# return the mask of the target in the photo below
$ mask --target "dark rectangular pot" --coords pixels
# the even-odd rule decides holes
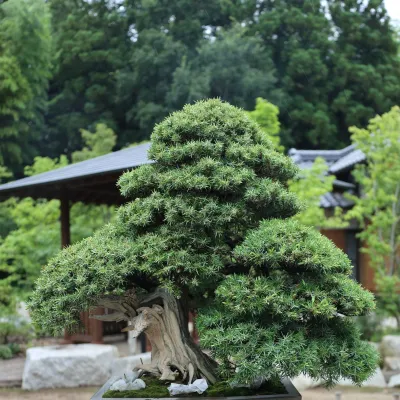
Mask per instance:
[[[208,397],[198,396],[202,400],[225,400],[229,399],[234,400],[295,400],[300,400],[303,398],[301,396],[289,379],[282,379],[282,383],[285,387],[287,391],[287,394],[268,395],[250,396],[221,397]],[[114,376],[107,381],[99,391],[95,393],[91,400],[95,400],[110,399],[108,398],[102,398],[103,394],[110,388],[111,384],[116,380]],[[158,398],[153,400],[195,400],[195,397],[169,397],[167,398]],[[125,400],[151,400],[148,398],[125,398]]]

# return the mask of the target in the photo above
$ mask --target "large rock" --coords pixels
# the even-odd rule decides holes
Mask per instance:
[[[380,348],[382,357],[400,357],[400,336],[392,335],[388,335],[383,337]]]
[[[118,355],[117,347],[109,345],[81,344],[79,345],[72,345],[37,347],[31,348],[27,350],[27,356],[23,376],[22,389],[35,390],[45,388],[75,387],[84,386],[93,386],[102,385],[111,375],[111,368],[113,361]]]
[[[323,384],[323,380],[315,380],[306,375],[302,374],[301,374],[293,379],[292,378],[292,382],[296,389],[301,392],[301,391],[319,386]]]
[[[361,385],[364,387],[376,387],[383,388],[387,386],[385,378],[380,368],[378,367],[375,372],[374,375]],[[354,385],[351,380],[347,379],[341,379],[338,383],[339,386],[354,386]]]
[[[148,353],[144,353],[132,356],[122,357],[114,359],[112,363],[112,375],[122,377],[126,373],[130,372],[135,367],[143,363],[149,363],[151,359],[151,352],[146,352]]]
[[[400,385],[400,374],[396,374],[398,375],[393,375],[390,379],[388,385],[388,387],[392,388],[395,387],[399,387]]]
[[[390,371],[399,371],[400,369],[400,357],[385,357],[384,362],[384,368]]]

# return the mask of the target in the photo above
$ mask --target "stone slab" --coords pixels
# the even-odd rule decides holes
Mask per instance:
[[[375,372],[374,375],[361,385],[363,386],[361,387],[368,387],[383,388],[387,387],[386,381],[384,376],[380,368],[378,367]],[[338,383],[339,386],[355,386],[350,379],[341,379]]]
[[[398,387],[400,386],[400,374],[396,374],[398,375],[393,375],[390,379],[388,385],[389,388]]]
[[[380,348],[382,357],[400,357],[400,336],[394,335],[388,335],[383,337],[381,343]]]
[[[23,376],[22,388],[28,390],[36,390],[46,388],[77,387],[82,386],[94,386],[103,384],[111,375],[111,366],[114,360],[118,355],[118,351],[116,347],[110,345],[81,344],[77,345],[70,345],[39,347],[31,348],[27,350],[27,356]]]
[[[384,362],[384,368],[390,371],[400,371],[400,357],[385,357]]]
[[[292,382],[296,389],[301,392],[301,391],[319,386],[323,384],[323,380],[315,380],[306,375],[302,374],[293,379]]]

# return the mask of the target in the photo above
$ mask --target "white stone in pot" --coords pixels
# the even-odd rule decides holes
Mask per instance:
[[[126,390],[140,390],[145,388],[146,386],[145,382],[141,379],[137,379],[132,382],[128,382],[126,386]]]
[[[122,391],[126,390],[128,384],[127,384],[125,380],[121,378],[115,382],[110,386],[110,390],[117,391]]]

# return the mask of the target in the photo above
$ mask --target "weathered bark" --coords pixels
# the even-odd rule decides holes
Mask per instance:
[[[134,337],[144,332],[151,343],[152,349],[152,356],[151,363],[136,367],[144,372],[160,377],[160,380],[175,381],[179,376],[184,381],[192,382],[193,378],[205,377],[210,383],[216,382],[216,371],[217,363],[204,353],[200,349],[193,341],[188,330],[187,317],[184,311],[184,306],[166,291],[159,290],[145,297],[140,303],[140,307],[133,307],[132,294],[130,297],[131,301],[127,301],[127,296],[120,298],[116,307],[117,313],[103,316],[91,316],[91,317],[109,321],[111,317],[128,321],[129,326],[123,331],[132,331]],[[111,302],[117,300],[108,298],[100,304],[111,308]]]

